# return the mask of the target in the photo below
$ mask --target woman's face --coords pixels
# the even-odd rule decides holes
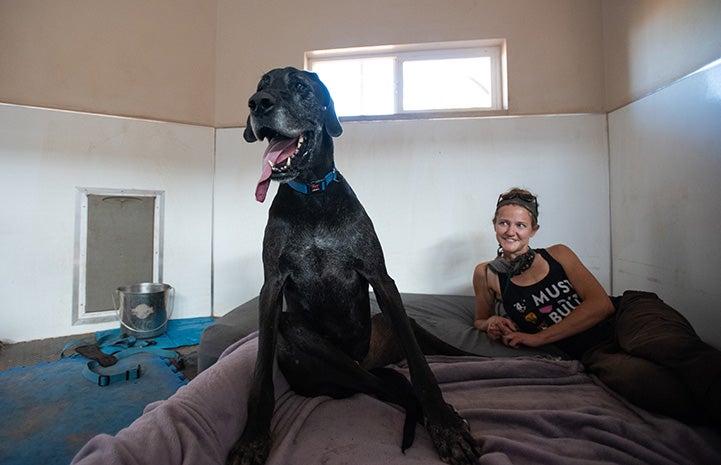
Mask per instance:
[[[494,223],[494,229],[496,234],[496,238],[502,249],[505,257],[510,260],[528,251],[529,241],[535,234],[538,229],[538,225],[533,225],[531,213],[526,208],[516,205],[505,205],[498,209]]]

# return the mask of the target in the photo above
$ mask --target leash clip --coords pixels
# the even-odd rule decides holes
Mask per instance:
[[[94,381],[96,380],[98,386],[103,387],[110,385],[112,383],[124,380],[126,381],[141,378],[141,365],[139,364],[134,368],[129,369],[124,372],[120,372],[115,374],[100,374],[95,371],[96,366],[94,362],[90,362],[84,370],[83,374],[86,378]]]
[[[110,376],[106,375],[98,375],[98,386],[102,387],[106,386],[110,384]],[[127,373],[126,371],[126,375],[127,377]]]

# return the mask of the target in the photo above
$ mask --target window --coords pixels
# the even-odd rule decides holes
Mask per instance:
[[[340,116],[370,116],[416,114],[423,113],[456,115],[460,112],[479,112],[500,111],[507,108],[505,69],[505,40],[495,40],[392,46],[385,46],[315,51],[306,53],[306,68],[317,73],[328,88],[334,100],[336,112]]]

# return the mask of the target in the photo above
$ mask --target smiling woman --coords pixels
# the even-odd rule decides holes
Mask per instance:
[[[515,188],[499,196],[493,222],[499,246],[497,259],[476,265],[473,280],[476,302],[475,328],[510,347],[537,347],[551,343],[583,363],[587,370],[630,401],[646,409],[685,421],[721,424],[721,400],[717,394],[721,388],[721,352],[700,340],[687,320],[652,293],[628,290],[620,297],[609,298],[599,282],[567,246],[560,244],[534,250],[529,243],[538,229],[538,201],[529,191]]]

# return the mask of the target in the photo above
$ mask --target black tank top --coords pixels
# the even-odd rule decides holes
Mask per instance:
[[[514,321],[521,331],[529,333],[537,333],[560,321],[567,316],[580,304],[581,300],[569,280],[561,264],[557,261],[544,249],[534,249],[549,263],[549,272],[542,280],[535,284],[528,286],[520,286],[513,283],[506,273],[498,273],[499,281],[502,294],[503,307],[509,318]],[[578,359],[589,349],[609,339],[612,334],[612,328],[608,319],[581,333],[554,343],[571,356]]]

